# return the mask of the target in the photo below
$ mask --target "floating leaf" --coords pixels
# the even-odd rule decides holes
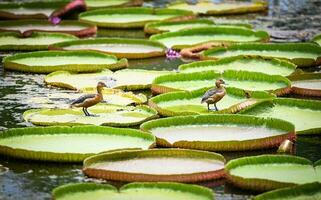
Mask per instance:
[[[290,93],[290,89],[291,85],[290,81],[286,78],[276,75],[269,75],[255,72],[237,71],[228,70],[220,74],[213,71],[198,72],[192,73],[179,73],[160,76],[154,79],[152,86],[152,91],[155,93],[165,93],[175,91],[191,91],[209,87],[215,87],[215,80],[221,78],[227,83],[229,87],[233,87],[242,89],[248,91],[269,91],[273,92],[279,96]]]
[[[103,0],[85,0],[87,8],[92,9],[96,9],[110,7],[119,7],[136,6],[140,6],[143,4],[143,0],[107,0],[109,1]]]
[[[83,170],[86,175],[90,177],[100,178],[108,180],[127,181],[144,181],[157,182],[161,181],[190,182],[195,182],[222,178],[224,175],[224,164],[225,160],[223,156],[219,154],[201,151],[178,149],[155,149],[151,150],[127,150],[105,153],[90,157],[85,160]]]
[[[99,71],[103,69],[111,69],[115,70],[129,66],[126,59],[117,60],[115,56],[110,55],[96,52],[81,50],[83,51],[44,51],[25,53],[18,53],[12,56],[8,56],[3,59],[4,67],[6,69],[18,71],[38,73],[48,73],[60,70],[65,70],[75,72],[95,72]]]
[[[42,128],[44,127],[21,128],[11,129],[1,134],[0,139],[0,154],[7,155],[18,158],[45,161],[70,162],[82,162],[87,157],[101,152],[118,149],[129,148],[136,148],[147,149],[154,145],[155,139],[154,137],[146,133],[132,129],[123,129],[107,127],[93,126],[76,126],[72,127],[56,126]]]
[[[176,183],[159,182],[157,183],[133,183],[127,184],[123,186],[118,190],[114,186],[107,184],[83,183],[63,185],[58,187],[53,190],[53,198],[56,200],[64,200],[72,198],[75,199],[96,199],[108,197],[109,200],[113,200],[120,199],[125,200],[134,199],[138,199],[171,200],[213,200],[214,198],[213,192],[207,188],[195,185]]]
[[[68,126],[89,124],[96,125],[104,125],[108,126],[125,127],[139,125],[142,123],[151,119],[157,118],[157,112],[153,109],[146,106],[139,106],[135,107],[131,106],[122,106],[103,104],[99,104],[87,109],[91,113],[97,116],[85,116],[81,108],[65,109],[32,109],[24,112],[23,117],[26,121],[31,123],[35,125],[47,126],[58,125],[68,125]]]
[[[321,73],[305,73],[303,74],[296,74],[289,77],[290,81],[291,79],[292,87],[292,93],[304,96],[308,96],[321,97]]]
[[[319,45],[321,46],[321,34],[317,35],[311,40],[313,41]]]
[[[204,1],[200,1],[195,4],[189,4],[184,2],[174,3],[168,5],[168,8],[175,9],[180,9],[185,10],[192,11],[196,14],[209,15],[223,15],[240,14],[258,12],[267,11],[268,7],[266,3],[259,2],[251,3],[244,2],[238,3],[234,2],[230,3],[214,3],[211,1],[202,0]]]
[[[297,66],[287,61],[271,58],[263,58],[259,56],[245,56],[239,55],[241,56],[229,57],[216,60],[202,61],[185,64],[179,66],[179,72],[185,73],[189,73],[207,71],[215,71],[221,73],[227,70],[229,70],[255,72],[265,73],[271,75],[275,75],[288,76],[294,72]]]
[[[317,45],[309,43],[286,43],[278,44],[274,43],[266,44],[252,43],[254,44],[237,44],[224,48],[215,48],[204,51],[201,57],[203,59],[218,59],[226,57],[236,56],[241,55],[247,55],[267,57],[279,58],[288,60],[300,67],[305,67],[316,66],[321,63],[321,47]]]
[[[112,54],[120,58],[127,58],[131,59],[146,58],[161,56],[165,56],[165,47],[160,43],[152,41],[141,39],[130,39],[108,38],[98,38],[96,39],[87,39],[58,43],[51,46],[50,45],[50,49],[61,50],[92,50],[104,53]]]
[[[174,32],[163,33],[151,36],[149,40],[156,41],[162,43],[169,48],[180,49],[188,47],[207,42],[216,42],[224,44],[227,43],[257,42],[265,42],[269,40],[269,36],[267,32],[263,31],[254,31],[250,29],[246,29],[238,27],[199,27],[201,28],[196,28],[176,31]]]
[[[262,191],[271,190],[279,188],[292,186],[301,184],[310,183],[317,181],[317,176],[314,167],[310,161],[300,157],[281,155],[263,155],[259,156],[245,157],[229,161],[225,167],[228,181],[239,187],[246,189],[257,190]]]
[[[0,50],[9,51],[16,50],[20,51],[41,50],[47,50],[49,45],[59,42],[62,42],[79,39],[78,38],[72,35],[60,33],[52,33],[38,32],[34,32],[28,37],[21,37],[20,33],[10,32],[2,32],[4,33],[0,33]]]
[[[150,99],[149,101],[149,105],[158,111],[161,115],[166,116],[188,115],[216,113],[235,113],[266,98],[272,98],[276,96],[269,94],[265,92],[251,92],[251,98],[247,98],[243,90],[238,89],[234,88],[227,88],[227,95],[220,101],[217,104],[219,111],[217,112],[207,110],[207,104],[201,104],[201,99],[204,94],[209,88],[202,89],[190,92],[172,92],[164,94],[159,95]]]
[[[54,72],[50,74],[45,77],[45,82],[50,85],[64,88],[71,89],[95,88],[98,82],[106,80],[107,77],[115,78],[116,82],[113,88],[128,90],[134,90],[149,89],[151,86],[153,80],[157,77],[162,75],[172,73],[168,71],[139,70],[141,69],[126,69],[124,70],[120,70],[113,73],[109,70],[105,70],[98,73],[82,74],[73,74],[69,72],[64,71],[60,71]]]
[[[260,117],[269,117],[276,118],[291,122],[295,127],[297,134],[321,134],[321,102],[313,100],[306,100],[287,98],[277,98],[272,100],[261,102],[240,112],[243,114],[247,114],[254,115]]]
[[[91,23],[95,24],[100,27],[117,28],[135,28],[144,27],[145,24],[149,22],[164,20],[179,20],[190,19],[195,17],[192,12],[188,11],[169,9],[156,9],[144,7],[138,7],[134,8],[120,8],[106,9],[102,9],[91,11],[84,12],[79,15],[79,19],[82,21]]]

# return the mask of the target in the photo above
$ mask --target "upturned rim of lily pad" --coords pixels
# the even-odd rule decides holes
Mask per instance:
[[[78,21],[74,20],[64,20],[59,23],[58,26],[69,26],[67,25],[76,26],[81,26],[84,28],[80,30],[64,30],[60,31],[54,30],[44,30],[35,28],[31,28],[23,32],[19,30],[9,30],[4,28],[7,26],[17,26],[24,25],[28,24],[45,25],[57,26],[46,20],[40,20],[24,19],[22,20],[21,20],[0,21],[0,31],[3,32],[15,32],[20,33],[22,37],[27,37],[33,33],[34,32],[57,32],[70,34],[74,35],[78,37],[87,37],[95,35],[97,31],[97,27],[95,25],[88,23]]]
[[[85,125],[83,126],[75,126],[71,127],[67,126],[36,127],[18,128],[9,129],[0,135],[0,140],[10,138],[16,139],[15,138],[23,137],[27,135],[41,135],[44,137],[48,135],[71,134],[76,136],[80,134],[91,134],[112,135],[116,135],[129,137],[135,137],[145,139],[150,141],[150,144],[148,148],[153,148],[156,143],[155,137],[150,134],[135,129],[121,128],[117,128],[102,126]],[[42,161],[59,162],[82,162],[86,158],[95,154],[92,153],[60,153],[47,151],[33,150],[29,150],[21,148],[13,148],[9,146],[5,145],[0,145],[0,154],[6,155],[12,157],[21,159]]]
[[[270,164],[285,163],[292,163],[296,164],[313,166],[313,163],[309,160],[302,157],[295,156],[289,155],[277,155],[265,154],[267,155],[252,156],[248,157],[244,157],[232,160],[229,161],[225,166],[226,177],[229,182],[236,186],[244,189],[260,191],[264,191],[287,187],[297,185],[293,183],[281,182],[272,180],[256,178],[244,178],[240,176],[232,175],[230,171],[238,167],[248,165]]]
[[[124,127],[130,127],[139,125],[146,121],[147,121],[158,118],[158,114],[156,110],[146,105],[128,106],[124,106],[108,104],[101,104],[104,105],[109,105],[115,107],[119,107],[119,109],[131,109],[129,108],[135,109],[139,109],[145,111],[151,115],[139,121],[136,121],[128,123],[116,122],[103,122],[100,126]],[[63,123],[57,122],[52,122],[48,121],[46,122],[42,122],[30,120],[30,117],[35,114],[43,112],[46,112],[58,110],[62,111],[65,110],[69,110],[67,109],[49,109],[46,108],[42,109],[34,109],[26,110],[23,114],[23,119],[27,122],[29,122],[35,125],[42,126],[86,126],[91,124],[86,124],[74,122],[61,122]],[[114,112],[118,112],[116,108]]]
[[[244,43],[263,42],[267,42],[271,39],[270,38],[269,34],[265,31],[260,30],[256,31],[251,29],[247,29],[240,27],[198,27],[200,28],[185,29],[177,31],[171,32],[167,32],[154,35],[150,36],[150,40],[154,41],[158,41],[165,38],[175,37],[182,36],[208,35],[213,34],[223,34],[234,35],[236,34],[248,36],[254,36],[258,37],[258,39],[254,41],[248,42],[240,42],[225,40],[211,40],[190,45],[184,44],[178,45],[174,45],[170,48],[177,49],[182,49],[190,47],[199,45],[210,42],[215,42],[219,44],[225,44],[223,45],[230,44]]]
[[[62,33],[42,32],[32,32],[31,35],[25,38],[26,37],[21,37],[21,34],[16,32],[1,32],[0,34],[0,38],[8,36],[9,37],[14,37],[18,39],[20,38],[24,39],[32,38],[36,38],[40,36],[56,37],[63,38],[71,40],[78,40],[78,37],[75,36],[70,34]],[[50,44],[46,45],[34,44],[35,43],[31,44],[27,44],[19,45],[21,44],[9,45],[0,45],[0,50],[7,51],[12,51],[10,50],[17,51],[28,51],[33,50],[31,51],[42,50],[47,50]]]
[[[127,0],[127,2],[121,3],[116,5],[108,6],[91,6],[90,3],[89,5],[87,0],[86,2],[86,7],[90,10],[106,8],[111,8],[128,7],[136,7],[136,6],[138,7],[143,5],[144,1],[142,0]]]
[[[100,71],[103,69],[108,69],[115,70],[124,68],[128,67],[128,62],[125,58],[118,60],[115,56],[97,52],[82,50],[77,51],[42,51],[23,53],[18,53],[14,55],[5,57],[3,60],[4,66],[5,69],[9,70],[26,72],[37,73],[49,73],[61,70],[65,70],[73,72],[95,72]],[[49,67],[45,67],[42,65],[31,65],[16,63],[15,60],[20,59],[34,57],[44,57],[47,56],[55,56],[58,60],[58,56],[88,56],[97,57],[115,60],[115,63],[111,64],[81,64],[81,62],[78,64],[62,64],[54,65]]]
[[[178,127],[185,126],[220,125],[240,125],[252,127],[266,127],[268,128],[282,130],[283,133],[275,136],[265,137],[254,139],[249,139],[240,141],[231,139],[232,140],[220,141],[188,141],[180,140],[173,143],[168,142],[165,138],[155,136],[157,139],[157,145],[164,146],[162,147],[179,148],[194,149],[210,151],[238,151],[253,150],[257,149],[278,147],[284,140],[289,139],[293,140],[295,137],[295,132],[294,125],[286,121],[272,118],[261,118],[252,116],[233,114],[227,114],[213,115],[208,115],[184,116],[180,116],[154,120],[143,123],[140,127],[141,130],[153,133],[152,129],[157,128],[166,128],[180,126]]]
[[[304,109],[317,110],[321,112],[321,101],[315,100],[302,99],[288,98],[275,98],[271,99],[267,99],[263,101],[261,101],[254,105],[249,106],[246,108],[240,111],[240,114],[246,114],[246,115],[250,112],[261,109],[267,107],[272,107],[277,104],[281,105],[285,105],[291,107],[291,106],[300,108]],[[321,125],[319,128],[315,128],[298,131],[296,129],[296,134],[301,135],[307,135],[320,134],[321,132]]]
[[[158,8],[157,9],[145,7],[132,7],[130,8],[111,8],[101,9],[84,12],[79,15],[79,20],[85,22],[95,24],[99,27],[116,28],[126,29],[131,28],[139,28],[144,27],[146,23],[155,21],[159,21],[157,20],[146,20],[142,21],[126,22],[121,23],[109,22],[99,22],[92,20],[88,20],[84,19],[84,17],[92,15],[113,14],[143,14],[141,13],[148,14],[160,15],[163,14],[174,14],[178,16],[174,17],[172,17],[161,21],[176,21],[192,19],[196,18],[196,15],[192,14],[194,13],[190,11],[178,10],[174,9]]]
[[[170,110],[162,107],[158,105],[160,102],[164,102],[173,100],[186,99],[191,99],[197,97],[201,98],[204,93],[211,88],[204,88],[199,90],[189,91],[182,91],[165,93],[151,98],[148,102],[148,105],[158,111],[159,114],[163,116],[173,116],[188,115],[192,115],[205,114],[203,113],[193,112],[189,111],[189,112],[184,111],[180,112]],[[264,99],[268,99],[275,98],[275,95],[262,91],[256,91],[251,93],[251,98],[247,100],[243,90],[237,88],[233,88],[229,87],[230,88],[226,88],[227,94],[244,97],[244,102],[233,105],[226,109],[221,110],[214,113],[223,114],[236,113],[242,110],[263,100]]]
[[[53,44],[49,46],[49,50],[67,50],[64,48],[75,45],[92,44],[130,44],[144,45],[148,46],[157,47],[161,49],[158,51],[151,51],[146,53],[132,52],[124,52],[122,53],[118,52],[114,52],[111,50],[105,49],[107,50],[90,50],[92,51],[114,55],[119,58],[136,59],[147,58],[163,56],[165,55],[166,47],[162,44],[158,42],[142,39],[133,39],[113,38],[97,38],[93,39],[86,39],[70,41],[62,42]],[[91,49],[86,49],[89,50]]]
[[[312,182],[314,183],[309,183],[296,186],[293,187],[283,188],[271,191],[258,195],[253,198],[253,200],[271,200],[278,199],[276,200],[286,199],[290,199],[298,197],[303,196],[303,199],[306,196],[312,197],[315,193],[320,193],[321,183],[317,182]]]
[[[177,91],[186,91],[182,89],[161,85],[162,83],[170,81],[179,81],[200,80],[204,80],[209,79],[213,80],[213,86],[214,84],[214,80],[218,78],[222,78],[242,80],[250,80],[272,82],[277,82],[275,81],[281,82],[286,86],[284,87],[273,90],[268,90],[268,92],[272,92],[278,96],[282,96],[291,93],[291,81],[286,78],[282,76],[278,75],[270,75],[262,73],[257,72],[237,71],[231,70],[227,70],[222,73],[218,73],[213,71],[209,71],[189,73],[180,73],[164,75],[158,77],[154,79],[151,89],[153,93],[159,94]],[[251,90],[246,90],[249,91]]]
[[[201,60],[215,60],[220,59],[219,57],[211,56],[211,54],[218,52],[222,52],[230,50],[249,50],[253,49],[265,51],[263,50],[277,50],[304,51],[309,51],[315,53],[315,52],[319,54],[320,56],[319,55],[316,59],[306,58],[296,58],[290,59],[282,57],[273,57],[276,58],[287,60],[295,64],[299,67],[306,67],[317,66],[321,64],[321,48],[319,45],[311,43],[265,43],[267,44],[261,43],[244,43],[242,44],[234,44],[229,46],[223,47],[216,47],[203,51],[200,55]],[[268,56],[261,55],[262,57],[266,57],[268,58],[272,56]],[[245,54],[243,55],[247,55],[249,54]]]
[[[257,2],[253,2],[252,1],[251,6],[245,6],[241,8],[234,8],[224,9],[220,11],[214,10],[208,10],[207,12],[203,13],[198,13],[196,14],[203,15],[233,15],[242,14],[259,12],[263,12],[268,10],[268,4],[265,2],[259,1]],[[170,6],[181,4],[186,4],[186,2],[181,0],[177,0],[179,1],[175,1],[172,3],[168,4],[167,8],[168,6],[170,9]],[[207,2],[220,5],[219,4],[221,3],[214,3],[212,1],[206,0],[199,0],[197,1],[201,3],[203,2]]]
[[[288,61],[280,59],[272,58],[268,58],[260,56],[242,55],[238,55],[240,56],[235,56],[222,58],[217,60],[206,60],[194,62],[186,64],[183,64],[178,67],[179,72],[184,73],[191,73],[189,72],[184,72],[185,69],[202,67],[205,66],[212,65],[216,65],[227,64],[238,60],[242,60],[245,59],[250,60],[255,59],[262,60],[276,64],[288,69],[292,70],[294,71],[286,77],[290,78],[288,76],[290,76],[294,72],[297,67],[296,65]],[[211,70],[205,70],[208,71],[213,71]],[[252,71],[247,71],[250,72],[254,72]]]
[[[95,167],[90,167],[92,164],[106,160],[113,161],[129,159],[141,158],[158,157],[178,157],[194,159],[205,159],[207,160],[212,159],[223,163],[224,166],[225,161],[224,157],[220,154],[212,152],[201,151],[197,150],[179,149],[173,149],[161,149],[139,150],[121,150],[112,152],[108,152],[92,156],[85,159],[83,163],[83,171],[86,175],[90,177],[99,178],[107,180],[124,181],[129,182],[133,181],[144,182],[146,181],[151,182],[170,181],[168,182],[186,182],[186,183],[203,181],[223,178],[225,175],[224,168],[217,170],[200,172],[196,173],[172,174],[163,175],[159,174],[138,173],[134,173],[111,170],[95,169]]]
[[[312,39],[312,41],[318,44],[319,45],[316,41],[319,40],[321,40],[321,34],[319,34],[315,35]]]
[[[4,2],[0,4],[0,20],[1,18],[8,19],[48,19],[49,16],[46,15],[41,13],[29,14],[17,14],[3,10],[4,9],[9,9],[18,8],[16,9],[25,8],[32,8],[30,9],[36,8],[43,9],[47,8],[51,8],[54,10],[53,11],[65,5],[70,1],[66,0],[56,0],[54,1],[45,1],[15,2]]]
[[[77,183],[62,185],[55,188],[52,192],[53,199],[57,200],[61,197],[78,192],[83,192],[99,190],[108,190],[120,193],[125,190],[130,189],[159,189],[167,191],[168,190],[176,191],[184,193],[191,193],[194,195],[198,195],[204,197],[209,200],[214,199],[214,193],[208,188],[196,185],[178,183],[168,182],[159,182],[155,183],[149,182],[143,182],[139,183],[135,182],[124,185],[119,189],[109,184],[86,183]],[[148,193],[145,194],[148,195]]]
[[[320,97],[321,97],[321,89],[312,89],[296,86],[292,86],[291,91],[294,95],[295,94],[303,96]],[[299,74],[295,74],[288,77],[291,81],[301,81],[315,79],[319,79],[321,83],[321,73],[301,73]]]

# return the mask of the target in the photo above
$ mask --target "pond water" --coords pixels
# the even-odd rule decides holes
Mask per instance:
[[[51,192],[53,188],[63,184],[75,182],[100,181],[91,179],[84,176],[81,170],[82,164],[64,164],[32,162],[12,159],[0,156],[0,167],[3,166],[9,169],[8,173],[0,174],[0,199],[6,200],[25,199],[41,200],[44,199],[51,199]],[[221,21],[232,20],[243,20],[252,23],[255,27],[267,30],[272,36],[272,40],[276,42],[289,41],[307,41],[315,34],[321,31],[321,0],[269,0],[269,12],[265,14],[252,14],[216,19]],[[36,97],[45,97],[49,94],[66,92],[65,90],[46,87],[43,82],[44,75],[30,74],[4,71],[2,65],[0,67],[0,130],[7,128],[31,126],[22,121],[22,113],[26,110],[32,108],[40,108],[43,102],[30,102],[29,99]],[[224,181],[225,180],[213,181],[199,184],[212,188],[216,194],[216,199],[228,199],[233,200],[246,199],[255,194],[250,191],[246,191],[235,188]],[[321,158],[321,137],[300,137],[296,141],[296,155],[315,161]],[[170,60],[163,58],[155,58],[151,59],[137,60],[130,61],[130,67],[135,68],[155,70],[176,70],[177,66],[185,62],[179,59]],[[143,38],[144,34],[142,30],[108,30],[104,29],[99,31],[98,36],[113,37],[111,36],[136,38]],[[227,160],[245,156],[276,152],[276,149],[251,152],[243,152],[223,153]],[[147,1],[144,6],[163,6],[167,1]],[[321,71],[319,66],[315,68],[305,68],[304,71]],[[11,52],[0,52],[1,58],[6,55],[13,53]],[[119,186],[124,183],[113,182],[112,184]],[[147,91],[146,94],[150,95]]]

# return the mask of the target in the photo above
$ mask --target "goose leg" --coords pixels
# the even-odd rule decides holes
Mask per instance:
[[[218,109],[216,105],[216,103],[214,103],[215,110],[218,111]]]
[[[207,109],[210,110],[209,104],[207,102]]]
[[[87,111],[85,107],[82,108],[84,109],[82,109],[85,115],[85,116],[89,116],[88,115]]]

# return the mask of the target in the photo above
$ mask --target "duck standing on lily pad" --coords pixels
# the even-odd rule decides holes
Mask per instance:
[[[209,111],[214,109],[210,109],[209,105],[214,103],[215,111],[218,111],[216,104],[218,102],[226,95],[226,91],[223,85],[221,84],[226,84],[223,79],[217,79],[215,82],[216,88],[211,89],[206,92],[202,97],[201,103],[207,102],[207,107]]]

